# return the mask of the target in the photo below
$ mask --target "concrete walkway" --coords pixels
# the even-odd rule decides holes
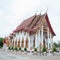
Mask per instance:
[[[14,53],[7,51],[0,50],[0,60],[60,60],[60,56],[43,56],[37,55],[39,56],[35,55],[28,55],[30,56],[21,54]]]

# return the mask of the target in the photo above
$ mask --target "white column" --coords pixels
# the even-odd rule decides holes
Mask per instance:
[[[35,48],[37,48],[37,33],[36,31],[35,38]]]
[[[25,49],[26,41],[27,37],[25,35],[24,37],[24,47]]]
[[[24,49],[25,47],[25,39],[24,41]]]
[[[10,45],[13,45],[13,38],[12,40],[12,44]]]
[[[47,31],[48,43],[48,50],[49,48],[49,29],[48,27]]]
[[[41,33],[39,29],[39,45],[41,41],[41,34],[40,36]]]
[[[22,31],[20,37],[21,35],[21,47],[23,51],[22,44],[22,38],[23,40]]]
[[[13,38],[12,45],[14,41],[14,40]]]
[[[53,49],[53,37],[51,37],[51,45]]]
[[[19,35],[20,41],[20,46],[21,48],[22,40],[22,33],[20,31]]]
[[[18,45],[18,38],[17,40],[17,47]]]
[[[21,46],[21,37],[20,39],[20,48]]]
[[[21,44],[21,40],[20,43]],[[21,45],[19,46],[21,47]],[[19,39],[20,41],[20,38]]]
[[[41,38],[42,48],[43,46],[43,26],[42,24],[41,34]]]
[[[39,29],[38,36],[38,47],[40,47],[40,31]]]
[[[49,40],[50,44],[50,48],[52,48],[51,41],[51,32],[50,34],[50,39]]]
[[[40,40],[40,29],[38,34],[39,36],[39,42]]]
[[[30,51],[30,36],[28,36],[28,47]]]
[[[15,46],[15,39],[14,41],[14,48]]]
[[[51,33],[50,36],[51,47],[52,49],[53,43],[53,39]]]

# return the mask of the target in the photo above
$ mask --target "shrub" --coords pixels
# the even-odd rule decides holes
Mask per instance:
[[[52,51],[55,52],[57,51],[56,47],[53,47]]]
[[[14,48],[12,45],[11,49],[13,50]]]
[[[42,52],[47,52],[47,51],[46,47],[43,47]]]
[[[0,38],[0,46],[3,47],[3,42],[4,38]]]
[[[14,50],[15,50],[14,46],[13,49]]]
[[[10,46],[8,48],[10,51]]]
[[[3,47],[3,42],[0,42],[0,46]]]
[[[37,48],[34,48],[34,51],[37,51]]]
[[[15,47],[15,50],[18,51],[19,50],[18,47]]]
[[[1,49],[3,47],[1,46],[0,46]]]
[[[7,48],[10,50],[12,50],[12,47],[10,46]]]
[[[27,48],[25,46],[24,51],[27,51]]]
[[[21,50],[21,47],[18,49]]]

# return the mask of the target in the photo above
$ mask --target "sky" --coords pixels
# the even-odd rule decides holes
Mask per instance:
[[[3,37],[8,36],[11,32],[12,34],[13,29],[14,31],[15,29],[22,21],[31,16],[35,14],[36,12],[37,14],[42,13],[42,14],[45,13],[47,11],[49,19],[53,29],[56,34],[55,38],[54,36],[54,41],[56,41],[56,42],[60,40],[60,17],[59,19],[60,15],[60,0],[0,0],[0,37]]]

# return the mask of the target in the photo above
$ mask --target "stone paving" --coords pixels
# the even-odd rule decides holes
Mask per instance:
[[[0,50],[0,60],[60,60],[60,55],[56,56],[58,55],[53,56],[53,55],[44,56],[40,55],[42,56],[38,55],[27,55],[16,52],[11,51],[7,50],[7,51]],[[59,52],[58,54],[60,54]]]

